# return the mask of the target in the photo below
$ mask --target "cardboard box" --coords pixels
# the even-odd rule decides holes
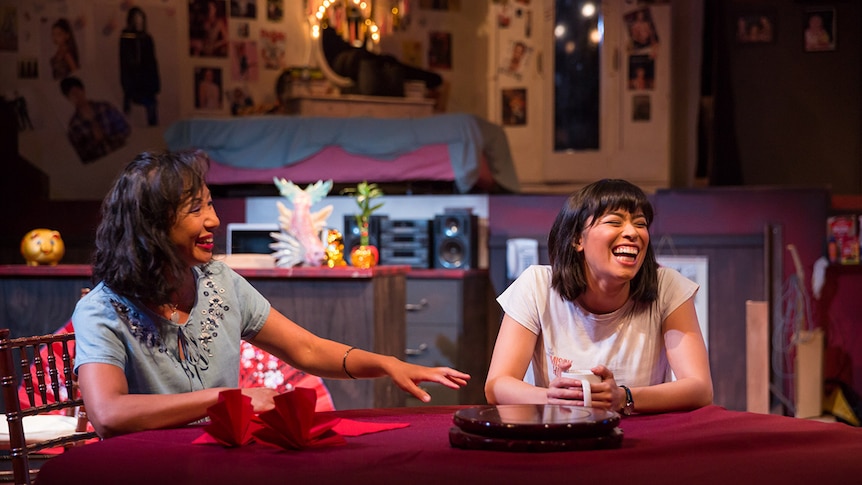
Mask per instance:
[[[813,418],[821,416],[823,412],[823,364],[824,342],[823,330],[818,328],[810,331],[800,331],[797,339],[795,364],[795,405],[796,409],[795,416],[799,418]]]

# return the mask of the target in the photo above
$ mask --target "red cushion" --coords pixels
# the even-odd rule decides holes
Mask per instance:
[[[240,387],[265,387],[275,389],[281,393],[289,391],[297,387],[310,388],[316,390],[317,396],[315,411],[331,411],[335,409],[330,393],[321,378],[301,371],[280,360],[267,352],[260,349],[247,342],[243,341],[241,345],[240,378]]]

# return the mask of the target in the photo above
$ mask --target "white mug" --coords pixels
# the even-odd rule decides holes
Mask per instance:
[[[592,407],[591,388],[591,384],[600,383],[602,378],[592,373],[590,370],[570,370],[561,374],[561,377],[569,378],[578,380],[582,383],[584,407]]]

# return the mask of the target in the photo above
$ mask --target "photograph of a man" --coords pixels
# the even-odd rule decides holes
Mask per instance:
[[[85,89],[81,80],[76,77],[67,77],[61,81],[60,86],[63,94],[76,109],[68,123],[67,136],[83,164],[90,163],[124,146],[131,133],[131,127],[122,113],[110,103],[101,101],[92,101],[87,98]]]

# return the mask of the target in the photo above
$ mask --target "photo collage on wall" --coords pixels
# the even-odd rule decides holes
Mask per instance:
[[[258,86],[275,72],[286,68],[286,34],[282,23],[286,0],[0,0],[0,53],[7,68],[0,94],[13,107],[20,135],[21,152],[52,179],[52,197],[86,198],[88,184],[94,180],[106,185],[122,164],[141,152],[161,143],[163,131],[189,111],[214,115],[261,110],[252,95],[263,90]],[[51,145],[50,154],[40,149]]]
[[[171,9],[155,5],[119,7],[115,4],[101,1],[90,4],[67,2],[34,2],[0,6],[0,49],[16,55],[15,87],[9,100],[15,108],[20,131],[33,131],[36,138],[46,141],[65,141],[54,153],[54,158],[76,160],[84,165],[97,166],[95,162],[133,148],[148,138],[149,129],[167,125],[179,117],[174,87],[163,85],[159,66],[176,64],[176,57],[165,46],[177,43],[175,29],[171,25]]]
[[[632,121],[641,122],[647,122],[651,120],[651,92],[655,89],[656,61],[660,51],[660,45],[659,38],[650,7],[644,6],[624,14],[623,18],[627,33],[627,88],[632,94],[631,98],[632,108]]]
[[[251,24],[258,20],[257,0],[190,0],[188,5],[189,11],[189,53],[195,64],[193,68],[194,106],[196,110],[221,112],[227,106],[234,115],[255,105],[247,83],[258,82],[261,63],[258,59],[263,56],[263,45],[258,52],[258,41],[251,39]],[[267,19],[278,19],[283,13],[280,3],[267,0]],[[261,39],[266,38],[262,30]]]
[[[498,36],[499,58],[496,70],[500,87],[500,117],[502,126],[525,126],[528,121],[528,90],[525,85],[527,73],[532,69],[532,59],[535,48],[532,34],[533,11],[531,7],[531,0],[516,0],[510,1],[496,2],[496,24]]]
[[[194,65],[193,71],[195,110],[221,112],[228,108],[232,115],[249,114],[266,107],[256,106],[250,87],[261,80],[261,71],[280,71],[286,68],[286,33],[274,24],[284,19],[285,0],[266,0],[263,10],[258,8],[259,0],[188,0],[189,24],[188,29],[190,52]],[[267,22],[261,26],[258,22]]]

